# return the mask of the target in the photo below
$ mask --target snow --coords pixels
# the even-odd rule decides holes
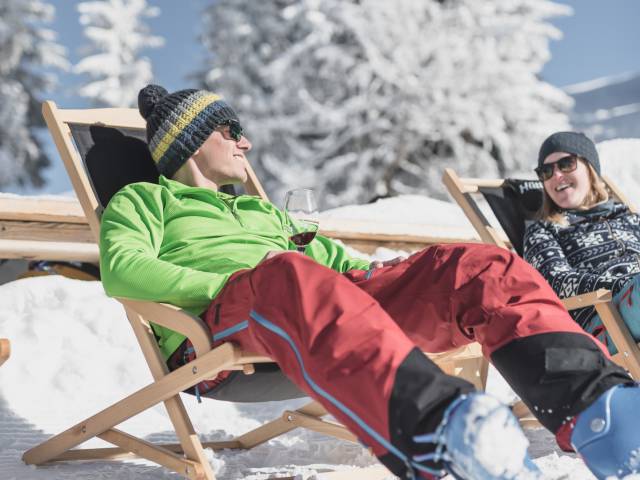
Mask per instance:
[[[374,203],[362,205],[352,205],[334,208],[323,212],[322,216],[332,219],[347,219],[360,221],[377,222],[383,221],[388,225],[390,219],[395,223],[442,226],[449,227],[458,227],[465,222],[466,217],[461,209],[456,204],[418,195],[402,195],[396,197],[392,197],[378,200]]]
[[[440,238],[454,238],[468,240],[478,239],[477,234],[462,211],[456,204],[418,195],[401,195],[396,197],[380,199],[370,204],[344,206],[323,211],[320,216],[322,229],[329,231],[345,231],[361,233],[382,233],[392,235],[417,235]]]
[[[640,189],[637,188],[640,183],[640,138],[623,138],[600,142],[597,146],[603,175],[607,176],[614,180],[616,185],[627,197],[631,204],[637,207],[640,207]]]
[[[473,457],[479,461],[487,472],[496,477],[515,478],[521,470],[528,446],[528,442],[519,428],[514,428],[513,415],[492,396],[475,397],[470,406],[465,427],[469,429],[465,433],[465,439],[473,448]],[[492,442],[473,442],[478,437],[496,439]],[[475,427],[479,424],[480,428]]]
[[[143,462],[136,465],[100,462],[62,465],[35,469],[24,465],[20,459],[23,452],[49,435],[65,429],[151,382],[151,377],[122,308],[117,302],[106,297],[99,282],[87,282],[52,276],[18,280],[0,287],[0,332],[12,342],[12,356],[0,369],[0,478],[41,479],[73,478],[82,479],[106,477],[135,479],[180,478]],[[224,479],[246,478],[255,479],[267,478],[266,473],[286,472],[304,475],[341,466],[361,467],[375,463],[375,459],[358,445],[303,432],[296,432],[250,451],[218,455],[212,462],[215,472]],[[244,432],[280,415],[284,410],[299,407],[304,400],[258,404],[237,404],[207,400],[199,405],[192,396],[182,395],[195,427],[208,440],[225,439]],[[157,406],[120,425],[123,430],[153,441],[176,442],[163,406]],[[92,440],[87,446],[104,446],[100,440]]]
[[[130,480],[175,479],[180,477],[145,461],[63,463],[36,468],[23,465],[21,453],[50,436],[69,427],[151,382],[151,377],[120,304],[105,295],[100,283],[79,281],[57,276],[22,279],[0,286],[0,335],[12,341],[12,356],[0,369],[0,479],[40,480],[114,478],[126,478]],[[350,468],[359,470],[376,464],[376,459],[358,445],[299,430],[295,431],[249,451],[206,452],[218,478],[257,480],[279,475],[298,475],[298,479],[322,479],[328,472]],[[465,221],[457,206],[428,198],[409,195],[381,200],[373,204],[343,207],[324,212],[322,222],[342,220],[376,222],[381,230],[396,224],[416,229],[426,220],[437,228],[461,228]],[[207,440],[229,439],[281,414],[283,410],[299,407],[305,400],[251,404],[237,404],[206,399],[199,405],[192,396],[181,395],[197,431]],[[622,139],[598,144],[603,169],[635,203],[639,205],[640,162],[634,161],[640,151],[640,139]],[[542,429],[527,431],[530,454],[548,479],[586,480],[594,478],[579,459],[558,449],[551,434]],[[163,406],[157,406],[121,424],[123,430],[151,441],[176,441]],[[504,380],[491,368],[487,389],[504,402],[512,402],[515,397]],[[380,248],[371,258],[393,258],[398,252]],[[102,445],[101,440],[91,440],[86,446]]]
[[[24,465],[20,459],[23,452],[53,434],[58,433],[151,382],[151,377],[121,306],[115,301],[106,297],[100,283],[79,281],[57,276],[20,279],[0,287],[0,333],[12,341],[12,356],[0,369],[0,479],[8,480],[124,478],[135,480],[180,478],[163,469],[143,461],[64,463],[35,468]],[[313,474],[348,468],[360,468],[375,465],[376,461],[368,452],[358,445],[298,430],[249,451],[208,453],[215,472],[222,480],[237,479],[259,480],[275,474],[301,475],[300,479],[308,479]],[[236,404],[206,399],[199,405],[192,396],[181,395],[196,429],[207,440],[222,440],[244,432],[280,415],[283,410],[300,406],[305,400],[251,404]],[[591,477],[579,460],[551,449],[551,435],[543,431],[528,432],[532,445],[542,456],[536,461],[553,479],[567,472],[574,472],[570,478],[585,480]],[[175,442],[169,421],[163,406],[157,406],[122,424],[120,429],[151,441]],[[85,446],[102,446],[103,442],[94,439]]]

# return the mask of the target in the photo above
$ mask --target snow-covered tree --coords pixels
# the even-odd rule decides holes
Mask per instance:
[[[65,50],[55,42],[55,33],[43,26],[53,20],[54,8],[41,0],[0,0],[0,187],[14,183],[23,184],[30,183],[38,187],[43,184],[42,169],[50,164],[42,149],[37,137],[37,128],[43,125],[40,106],[44,93],[53,87],[56,79],[53,71],[57,68],[64,69],[68,66],[65,57]]]
[[[153,79],[151,62],[148,58],[139,56],[142,49],[158,47],[164,45],[164,38],[150,34],[150,30],[143,19],[155,17],[161,12],[158,8],[149,6],[145,0],[94,0],[79,3],[77,7],[80,14],[80,22],[84,27],[84,33],[91,43],[85,49],[87,54],[74,68],[74,72],[88,75],[89,79],[79,90],[79,94],[92,100],[95,105],[124,107],[136,105],[138,91]]]
[[[546,19],[571,12],[568,7],[545,0],[396,0],[392,2],[369,0],[217,0],[205,12],[203,42],[212,55],[209,69],[198,73],[203,85],[226,96],[247,124],[247,132],[254,145],[252,159],[273,198],[278,202],[285,188],[303,185],[326,189],[326,205],[366,200],[376,195],[418,192],[444,196],[440,180],[443,168],[450,165],[463,175],[501,175],[532,167],[539,142],[555,128],[568,128],[566,113],[572,102],[563,92],[540,80],[538,74],[549,57],[548,42],[561,34]]]

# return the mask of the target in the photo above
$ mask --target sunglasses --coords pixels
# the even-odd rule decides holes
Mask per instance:
[[[230,120],[218,126],[219,131],[225,139],[234,141],[239,142],[244,134],[244,130],[238,121],[234,120]]]
[[[579,157],[575,155],[568,155],[557,160],[557,161],[544,164],[534,169],[540,180],[545,181],[549,180],[553,175],[555,166],[557,166],[558,170],[563,173],[569,173],[576,170]]]

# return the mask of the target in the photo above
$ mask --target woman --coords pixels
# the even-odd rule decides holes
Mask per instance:
[[[543,204],[539,219],[526,229],[524,241],[524,256],[549,282],[561,299],[603,288],[612,290],[615,303],[636,341],[640,341],[640,282],[640,216],[630,212],[625,205],[610,199],[600,175],[600,162],[594,143],[582,133],[558,132],[545,139],[540,149],[536,173],[544,185]],[[594,307],[571,311],[572,316],[582,327],[606,344],[612,354],[617,352]]]

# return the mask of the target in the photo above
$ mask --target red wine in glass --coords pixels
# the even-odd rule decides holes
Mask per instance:
[[[285,210],[289,218],[289,222],[290,241],[295,244],[298,251],[304,253],[307,245],[314,239],[319,228],[318,217],[318,209],[313,190],[305,188],[301,188],[288,191],[285,197]]]
[[[291,242],[295,244],[298,251],[304,252],[307,246],[315,237],[318,229],[318,225],[316,222],[306,221],[297,221],[298,229],[298,233],[292,234],[289,238]],[[303,224],[302,228],[310,228],[305,231],[301,231],[300,225]]]

